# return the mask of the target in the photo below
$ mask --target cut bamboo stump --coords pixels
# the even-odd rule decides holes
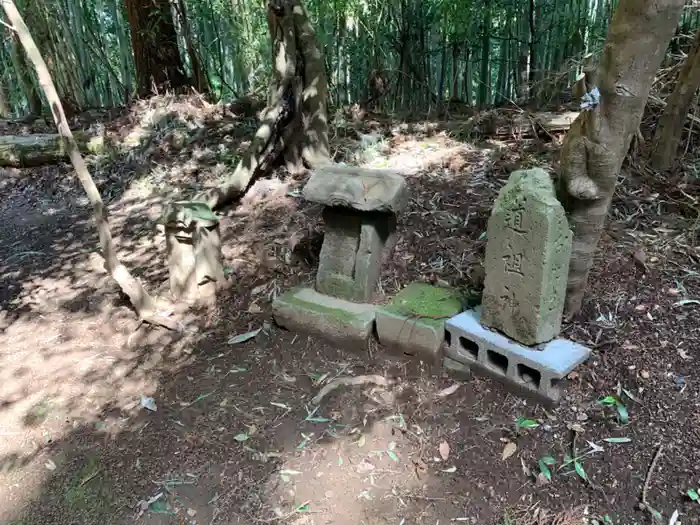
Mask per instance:
[[[166,245],[171,296],[176,300],[190,303],[209,302],[215,299],[216,291],[227,282],[221,254],[221,242],[218,218],[209,209],[209,213],[193,213],[193,208],[202,204],[187,202],[173,202],[166,211],[162,219],[165,227]]]

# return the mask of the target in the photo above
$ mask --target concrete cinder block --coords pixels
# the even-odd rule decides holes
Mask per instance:
[[[301,287],[292,289],[275,299],[272,306],[274,318],[277,324],[290,330],[304,332],[320,336],[341,346],[347,346],[357,348],[360,344],[363,349],[367,348],[368,339],[373,332],[376,306],[372,305],[355,303],[322,294],[310,288]]]
[[[480,307],[460,314],[445,322],[449,343],[445,351],[447,356],[454,360],[480,369],[489,375],[524,389],[556,404],[561,396],[561,389],[558,383],[571,371],[589,358],[591,350],[583,346],[568,340],[559,338],[535,347],[526,347],[499,333],[483,327],[480,322]]]
[[[377,308],[376,320],[377,332],[380,343],[391,350],[399,350],[406,354],[415,355],[425,361],[440,365],[441,351],[445,338],[445,321],[462,310],[462,302],[460,294],[453,289],[432,286],[426,283],[415,282],[410,284],[400,291],[389,304]]]

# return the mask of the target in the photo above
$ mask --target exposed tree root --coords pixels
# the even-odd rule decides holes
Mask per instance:
[[[347,377],[342,377],[334,379],[325,385],[311,401],[316,405],[320,404],[324,397],[339,387],[344,386],[355,386],[373,383],[379,386],[388,387],[394,382],[384,377],[379,375],[361,375],[363,376]]]

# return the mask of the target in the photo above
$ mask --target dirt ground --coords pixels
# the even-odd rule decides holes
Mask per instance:
[[[298,197],[305,177],[262,179],[221,222],[231,286],[213,307],[192,312],[184,335],[138,324],[132,309],[103,271],[88,207],[68,165],[3,172],[0,184],[0,524],[124,524],[439,524],[557,525],[651,523],[652,511],[639,507],[643,496],[668,524],[676,510],[683,524],[700,523],[700,507],[686,493],[700,486],[700,375],[700,250],[698,246],[700,182],[691,167],[662,179],[632,160],[626,166],[596,261],[585,309],[564,334],[593,348],[593,358],[570,375],[564,401],[552,411],[513,395],[501,384],[480,377],[462,382],[375,348],[371,359],[274,326],[270,313],[271,299],[292,285],[312,280],[322,237],[321,210]],[[514,168],[551,165],[561,137],[529,138],[513,134],[485,140],[472,132],[445,134],[442,122],[401,123],[370,115],[357,122],[348,115],[336,115],[333,136],[335,159],[358,165],[396,168],[406,176],[413,194],[409,210],[400,220],[397,248],[383,271],[378,301],[413,280],[443,282],[477,294],[483,275],[484,234],[493,198]],[[225,176],[252,135],[255,119],[236,117],[220,109],[167,99],[145,104],[106,123],[111,133],[146,135],[145,146],[110,157],[90,159],[94,175],[110,207],[112,225],[124,261],[154,291],[167,291],[163,236],[152,226],[164,201]],[[372,384],[335,390],[315,409],[310,399],[332,378],[376,373],[394,381],[387,389]],[[230,345],[230,337],[261,328],[256,338]],[[142,409],[141,396],[152,397],[158,410]],[[622,408],[598,402],[611,395]],[[553,461],[550,481],[540,469]]]

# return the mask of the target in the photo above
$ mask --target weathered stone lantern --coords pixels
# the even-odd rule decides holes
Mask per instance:
[[[377,286],[383,261],[391,248],[397,217],[407,204],[409,196],[407,185],[403,177],[388,170],[373,170],[328,164],[317,169],[304,187],[303,195],[307,200],[325,205],[323,213],[325,232],[315,284],[315,288],[295,288],[277,298],[273,304],[273,310],[277,323],[288,328],[321,334],[337,342],[366,343],[373,329],[376,309],[370,302]]]

